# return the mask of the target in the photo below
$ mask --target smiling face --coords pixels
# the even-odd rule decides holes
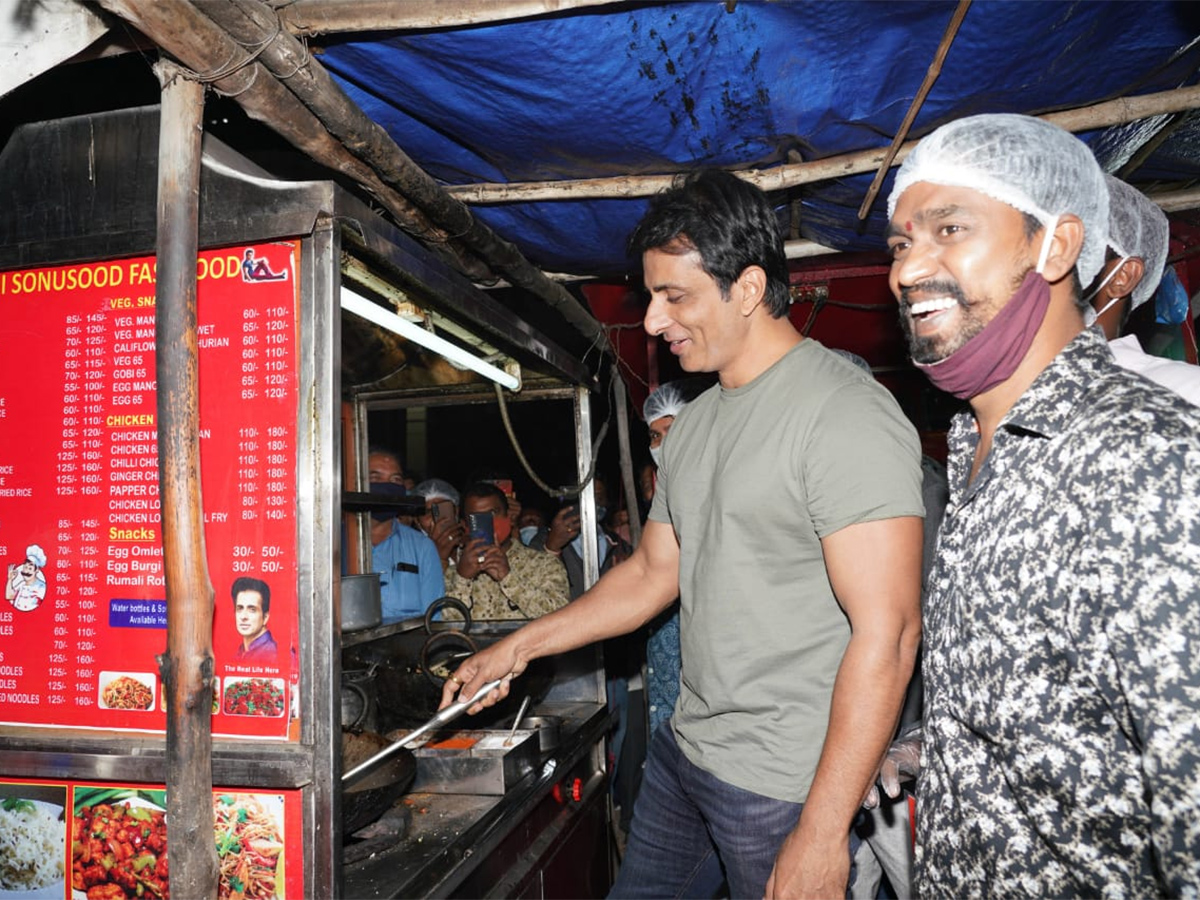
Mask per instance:
[[[732,286],[729,297],[723,297],[715,280],[703,270],[699,252],[671,253],[652,248],[643,255],[644,279],[651,300],[643,323],[648,334],[662,336],[684,370],[690,372],[723,372],[735,368],[747,353],[748,316],[742,314],[738,298],[742,289],[738,281]]]
[[[1039,233],[1030,239],[1026,231],[1024,215],[1012,207],[972,189],[919,182],[907,189],[898,201],[888,229],[888,244],[893,259],[888,283],[899,302],[900,321],[914,361],[930,364],[946,358],[979,333],[1007,303],[1033,265]]]

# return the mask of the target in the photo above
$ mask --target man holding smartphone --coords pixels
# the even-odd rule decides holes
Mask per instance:
[[[683,408],[663,443],[657,490],[640,547],[579,599],[467,659],[443,688],[443,703],[476,693],[488,680],[521,675],[531,660],[632,631],[681,597],[681,692],[674,719],[652,743],[613,897],[714,896],[724,877],[734,897],[844,896],[850,871],[851,825],[895,728],[920,637],[920,582],[923,512],[919,440],[890,393],[859,369],[798,332],[789,317],[788,271],[778,219],[762,191],[728,172],[709,170],[694,174],[654,200],[629,243],[641,257],[649,302],[643,326],[650,335],[662,336],[686,372],[716,372],[720,382]],[[483,702],[495,703],[510,690],[507,678]]]
[[[446,595],[462,600],[471,609],[473,618],[482,620],[536,618],[566,605],[569,600],[567,573],[561,561],[552,555],[529,548],[516,539],[506,496],[500,488],[489,482],[481,481],[468,486],[463,493],[463,519],[467,532],[466,541],[455,566],[448,570],[446,578]]]
[[[414,489],[414,493],[424,497],[427,505],[425,511],[417,517],[418,524],[435,545],[444,570],[450,567],[452,558],[465,542],[465,529],[459,517],[460,493],[444,479],[432,478],[421,482]]]

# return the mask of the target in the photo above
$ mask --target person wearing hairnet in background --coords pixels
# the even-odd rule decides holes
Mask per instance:
[[[1104,267],[1087,293],[1093,311],[1084,310],[1086,323],[1093,321],[1101,326],[1118,364],[1168,388],[1196,405],[1200,405],[1200,366],[1146,354],[1135,335],[1120,336],[1131,313],[1154,295],[1162,277],[1169,244],[1169,224],[1165,213],[1141,192],[1107,173],[1105,179],[1109,191],[1108,256]]]
[[[679,605],[678,600],[651,622],[646,651],[647,673],[647,696],[649,719],[649,731],[651,739],[659,727],[670,719],[679,695],[680,660]],[[711,380],[693,379],[682,379],[662,384],[647,397],[643,407],[643,416],[649,431],[649,450],[656,467],[661,457],[661,446],[675,418],[687,403],[712,384]]]
[[[444,571],[449,566],[451,558],[466,541],[466,529],[460,520],[459,511],[461,499],[458,491],[448,482],[439,478],[429,478],[414,486],[413,494],[422,496],[426,502],[425,512],[417,516],[417,522],[423,532],[434,542]]]
[[[1080,284],[1090,282],[1103,265],[1109,200],[1101,171],[1087,146],[1056,126],[1022,115],[983,115],[951,122],[924,138],[902,165],[889,200],[890,280],[914,362],[940,387],[971,404],[954,419],[949,436],[949,498],[924,607],[925,714],[917,815],[916,882],[921,897],[1012,896],[1190,896],[1200,890],[1200,540],[1200,409],[1117,367],[1098,329],[1085,329]]]

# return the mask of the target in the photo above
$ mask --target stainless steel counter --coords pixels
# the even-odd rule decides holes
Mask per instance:
[[[608,784],[604,773],[603,738],[614,722],[602,703],[586,702],[545,702],[536,705],[530,714],[560,716],[563,721],[560,744],[539,766],[502,796],[437,793],[410,794],[405,800],[413,813],[412,827],[397,843],[364,860],[343,867],[345,898],[449,897],[510,837],[520,844],[535,844],[538,827],[528,819],[562,779],[580,777],[592,793]],[[577,801],[567,798],[564,810]],[[516,832],[523,829],[530,832],[527,837]]]

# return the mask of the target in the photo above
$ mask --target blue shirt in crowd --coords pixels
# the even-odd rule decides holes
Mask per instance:
[[[423,615],[426,609],[436,600],[444,596],[444,577],[439,556],[432,540],[423,533],[394,520],[390,535],[374,547],[372,553],[372,570],[381,574],[382,614],[384,623]]]

